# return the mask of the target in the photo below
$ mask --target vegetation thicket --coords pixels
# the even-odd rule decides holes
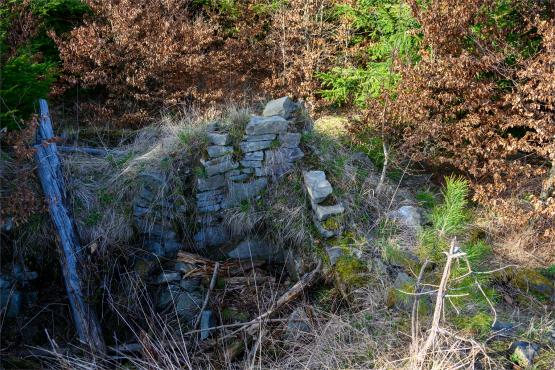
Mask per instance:
[[[468,177],[473,187],[473,198],[482,204],[494,207],[498,226],[506,233],[511,227],[521,232],[532,227],[539,236],[535,243],[519,246],[524,249],[535,249],[548,259],[553,258],[555,201],[553,190],[553,161],[555,153],[555,22],[553,15],[555,7],[553,2],[517,1],[459,1],[442,0],[425,6],[416,0],[408,2],[421,28],[422,40],[419,63],[403,63],[398,65],[399,83],[392,96],[380,104],[374,101],[368,115],[371,125],[385,130],[401,152],[407,154],[412,160],[426,163],[438,169],[445,168],[458,171]]]
[[[251,112],[260,102],[286,94],[302,103],[293,120],[303,159],[282,182],[271,183],[255,202],[246,201],[222,213],[222,224],[235,235],[263,236],[265,240],[323,260],[322,283],[306,299],[311,308],[306,313],[315,334],[307,341],[277,340],[274,319],[260,324],[260,335],[244,361],[273,368],[298,368],[300,363],[317,368],[459,368],[512,366],[522,360],[510,357],[503,338],[493,330],[506,324],[508,334],[541,344],[537,368],[553,368],[553,284],[555,272],[555,0],[8,0],[0,2],[0,236],[12,238],[0,248],[14,261],[1,263],[3,275],[21,265],[31,266],[46,283],[54,260],[55,240],[35,173],[34,147],[37,99],[48,96],[53,117],[69,108],[79,114],[78,127],[55,127],[66,147],[61,151],[67,197],[87,258],[83,273],[100,293],[93,303],[103,307],[105,329],[115,322],[113,336],[141,344],[141,353],[123,356],[138,368],[151,368],[154,362],[193,367],[213,359],[195,339],[192,354],[171,354],[178,347],[189,352],[191,342],[165,335],[180,326],[168,323],[154,310],[145,281],[160,273],[161,261],[141,260],[135,213],[143,211],[134,202],[145,193],[140,174],[150,171],[168,176],[168,203],[183,205],[172,220],[184,249],[192,248],[201,220],[190,197],[204,168],[198,164],[208,147],[208,132],[216,127],[230,136],[223,147],[234,161]],[[277,293],[292,281],[277,281],[273,270],[252,269],[253,276],[261,273],[271,287],[223,298],[219,276],[213,297],[222,307],[222,333],[264,306],[247,298],[274,303]],[[335,237],[321,238],[307,202],[302,170],[321,169],[334,189],[332,199],[345,209],[320,223]],[[252,344],[242,338],[241,349],[225,350],[225,366]],[[89,157],[70,145],[91,145],[103,155]],[[304,260],[292,260],[284,256],[289,267],[308,271]],[[106,131],[120,147],[104,151]],[[74,340],[71,329],[48,342]],[[433,182],[411,174],[421,171],[432,176]],[[256,176],[242,167],[239,179]],[[82,140],[85,125],[95,138]],[[507,268],[510,262],[524,265],[527,269]],[[269,150],[277,150],[280,143],[276,137]],[[51,301],[41,292],[40,303]],[[530,319],[529,329],[518,326]]]

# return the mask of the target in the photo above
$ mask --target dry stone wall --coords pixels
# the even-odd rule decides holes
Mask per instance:
[[[138,195],[134,200],[133,205],[133,217],[143,243],[143,248],[148,252],[147,256],[154,257],[174,257],[182,246],[176,235],[173,224],[173,218],[179,212],[185,212],[184,207],[179,205],[167,192],[167,187],[168,180],[164,174],[160,172],[147,172],[142,173],[139,178],[141,184],[141,188]]]
[[[284,263],[292,279],[298,279],[304,268],[303,260],[290,250],[284,250],[255,235],[230,235],[224,221],[227,210],[257,199],[269,184],[293,169],[295,162],[304,157],[304,152],[300,149],[301,133],[297,131],[294,123],[300,106],[287,97],[268,102],[261,116],[252,115],[244,130],[244,135],[239,145],[233,145],[230,133],[217,123],[211,124],[207,137],[209,144],[201,162],[202,174],[196,177],[193,195],[197,233],[193,236],[194,246],[188,245],[185,249],[196,249],[197,253],[223,259],[253,259]],[[151,265],[161,257],[165,259],[163,271],[150,284],[155,287],[154,295],[157,312],[166,312],[172,304],[176,313],[184,320],[191,321],[200,314],[203,294],[200,280],[187,275],[195,266],[172,259],[184,245],[177,239],[175,215],[186,211],[184,206],[179,206],[168,192],[168,179],[160,172],[147,172],[140,174],[141,188],[133,203],[133,214],[135,223],[143,241],[143,249],[148,257],[137,259],[135,268],[148,274],[152,269]],[[343,211],[341,204],[329,205],[333,190],[322,171],[311,171],[304,174],[314,214],[314,222],[318,225]],[[202,312],[201,328],[211,321],[211,311]],[[338,231],[321,232],[329,237],[336,235]]]
[[[302,133],[295,132],[291,122],[300,106],[287,97],[268,102],[261,116],[252,116],[246,126],[244,136],[237,149],[232,146],[230,135],[215,123],[208,134],[210,145],[207,149],[207,159],[201,161],[205,174],[197,178],[197,189],[196,198],[198,215],[197,220],[199,230],[194,238],[197,248],[202,251],[207,249],[221,247],[229,241],[229,236],[222,222],[222,211],[239,205],[243,202],[255,199],[267,186],[269,182],[278,179],[293,168],[294,162],[305,156],[299,146]],[[251,240],[245,240],[229,253],[229,257],[236,258],[244,257],[245,253],[251,253],[261,243]],[[248,244],[249,248],[240,247]]]

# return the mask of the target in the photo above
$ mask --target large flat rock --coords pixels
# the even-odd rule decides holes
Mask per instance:
[[[227,208],[232,207],[238,205],[241,201],[254,198],[267,186],[268,182],[267,178],[261,177],[249,182],[243,183],[235,183],[233,182],[229,184],[228,192],[228,196],[222,203],[222,208]]]
[[[283,252],[277,247],[263,240],[255,239],[245,239],[226,253],[227,257],[235,259],[244,260],[256,259],[270,261],[275,260],[282,257]]]
[[[299,146],[301,138],[301,134],[299,133],[291,133],[287,132],[279,135],[279,140],[282,146],[288,148],[295,148]]]
[[[242,151],[246,153],[260,151],[268,148],[272,145],[272,141],[244,141],[240,143],[240,147]]]
[[[213,176],[204,178],[197,178],[197,188],[200,192],[204,191],[217,189],[222,187],[225,186],[225,179],[223,175],[217,175]]]
[[[339,215],[343,213],[345,209],[344,208],[341,204],[338,204],[330,206],[324,206],[316,204],[315,205],[314,209],[316,217],[319,221],[324,221],[333,216]]]
[[[212,176],[232,170],[238,168],[239,166],[232,158],[230,154],[208,161],[204,161],[203,164],[205,168],[206,173],[208,177]]]
[[[270,150],[266,151],[266,164],[280,163],[285,162],[292,162],[302,158],[304,155],[303,151],[299,147],[292,148],[282,147],[282,148]]]
[[[276,139],[277,135],[275,134],[264,134],[260,135],[249,135],[245,136],[245,141],[272,141]]]
[[[263,117],[261,116],[252,116],[249,122],[246,127],[246,131],[247,135],[253,135],[276,134],[286,132],[288,127],[288,121],[284,118],[280,116]]]

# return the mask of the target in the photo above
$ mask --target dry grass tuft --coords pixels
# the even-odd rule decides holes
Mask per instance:
[[[203,111],[191,109],[176,115],[164,115],[158,124],[139,130],[131,143],[120,147],[111,154],[101,157],[75,153],[63,155],[64,171],[70,203],[81,238],[86,245],[95,245],[102,250],[109,246],[123,245],[130,242],[133,237],[132,201],[141,189],[140,174],[144,172],[159,172],[165,174],[167,187],[156,194],[160,200],[179,199],[185,204],[187,184],[192,169],[197,163],[207,144],[205,133],[209,123],[213,121],[221,122],[224,126],[236,131],[245,124],[248,116],[248,109],[235,106],[228,106],[219,109],[215,108]],[[184,214],[173,215],[175,219],[180,220]]]

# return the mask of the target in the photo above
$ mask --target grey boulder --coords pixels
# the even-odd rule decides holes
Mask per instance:
[[[305,311],[301,306],[292,312],[289,317],[287,323],[285,334],[286,339],[291,340],[297,339],[304,334],[312,332],[310,321]]]
[[[338,260],[338,259],[344,255],[344,250],[340,247],[327,247],[326,250],[330,263],[333,267]]]
[[[263,111],[263,116],[281,116],[287,119],[289,119],[293,117],[294,112],[298,110],[299,105],[289,98],[290,97],[285,96],[280,98],[269,101],[266,105]]]
[[[523,341],[516,341],[510,346],[511,360],[517,363],[517,365],[527,368],[532,366],[535,358],[537,355],[540,348],[538,345]]]
[[[320,221],[324,221],[333,216],[339,215],[343,213],[345,209],[344,209],[343,205],[339,204],[338,204],[331,206],[323,206],[316,204],[313,206],[315,207],[314,211],[315,211],[316,218]]]
[[[412,206],[403,206],[398,209],[389,213],[389,218],[398,222],[407,227],[416,229],[421,227],[422,222],[419,208]]]
[[[246,239],[230,250],[226,254],[229,258],[243,260],[257,259],[271,261],[278,259],[282,256],[281,250],[277,247],[263,240],[253,239]]]
[[[288,148],[293,148],[297,147],[300,143],[301,138],[301,134],[299,133],[283,133],[279,135],[279,140],[282,146]]]

